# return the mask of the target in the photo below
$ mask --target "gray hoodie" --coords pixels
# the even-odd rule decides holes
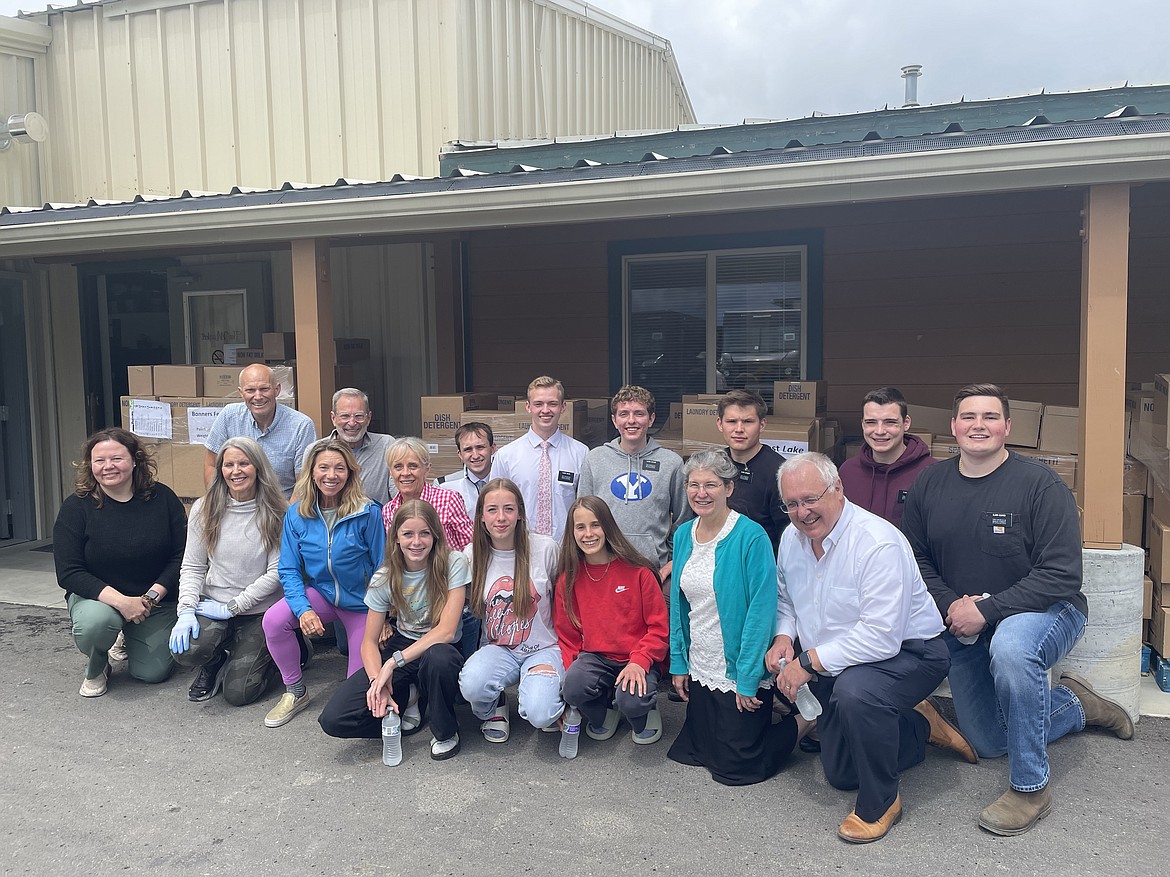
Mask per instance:
[[[671,560],[672,552],[672,534],[677,525],[693,516],[686,499],[683,477],[683,461],[679,455],[663,447],[650,437],[648,444],[636,454],[627,454],[620,446],[620,439],[615,439],[590,451],[582,464],[577,495],[594,495],[603,499],[610,508],[621,531],[639,552],[661,567]]]

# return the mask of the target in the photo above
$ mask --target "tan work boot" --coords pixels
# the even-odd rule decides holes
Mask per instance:
[[[1120,704],[1097,693],[1084,678],[1072,673],[1061,673],[1060,684],[1068,688],[1080,702],[1085,715],[1086,727],[1098,727],[1111,731],[1119,738],[1128,740],[1134,736],[1134,724],[1127,711]]]
[[[928,698],[915,706],[914,710],[926,718],[930,727],[929,743],[936,746],[953,751],[970,764],[978,764],[978,755],[962,733],[943,718]]]
[[[983,810],[978,821],[980,827],[995,834],[1005,836],[1014,836],[1027,832],[1041,819],[1048,815],[1053,807],[1049,786],[1042,789],[1034,792],[1021,792],[1010,788],[994,802]]]

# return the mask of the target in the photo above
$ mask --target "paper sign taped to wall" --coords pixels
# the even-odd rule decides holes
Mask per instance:
[[[171,407],[170,403],[134,399],[129,401],[130,409],[130,431],[139,436],[146,438],[171,439],[172,435]]]
[[[218,415],[224,410],[220,407],[195,407],[187,409],[187,422],[190,444],[203,444],[207,438]]]
[[[790,457],[805,453],[809,450],[807,441],[796,441],[781,439],[775,439],[761,438],[761,443],[771,447],[784,457]]]

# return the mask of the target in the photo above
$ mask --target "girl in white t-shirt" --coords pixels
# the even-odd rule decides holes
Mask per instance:
[[[496,478],[484,485],[477,502],[472,542],[464,551],[471,564],[471,612],[482,621],[482,646],[465,663],[458,683],[475,716],[483,721],[481,730],[488,743],[504,743],[509,737],[510,727],[504,688],[519,683],[517,713],[536,728],[551,728],[564,710],[560,689],[564,670],[552,617],[552,577],[557,560],[558,545],[552,538],[528,531],[521,491],[511,480]]]
[[[363,670],[352,675],[331,698],[318,720],[327,734],[338,737],[380,738],[381,720],[391,708],[401,713],[400,705],[407,705],[411,686],[418,686],[418,708],[428,714],[433,737],[430,749],[433,760],[444,760],[457,754],[460,747],[454,704],[458,695],[458,679],[463,660],[456,645],[461,635],[461,618],[470,571],[465,556],[449,549],[436,510],[423,500],[408,500],[395,512],[387,538],[384,561],[370,581],[364,598],[368,610],[361,650]],[[403,715],[402,732],[404,736],[418,730],[422,723],[408,712]],[[387,617],[394,619],[395,632],[385,644],[378,643]]]

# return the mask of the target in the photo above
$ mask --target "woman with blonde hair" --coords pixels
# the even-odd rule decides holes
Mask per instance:
[[[285,513],[278,574],[285,596],[264,613],[263,626],[268,647],[287,689],[264,720],[266,728],[282,727],[308,705],[309,695],[302,677],[300,648],[295,634],[298,629],[306,636],[321,636],[327,623],[341,620],[349,641],[348,675],[362,667],[360,647],[365,625],[365,587],[381,559],[386,542],[378,505],[364,495],[359,476],[360,469],[347,445],[337,439],[325,438],[312,445],[293,491],[298,498]]]
[[[186,535],[186,520],[183,509],[172,489],[155,481],[156,465],[146,445],[135,435],[116,427],[95,432],[85,443],[76,470],[75,492],[61,504],[54,528],[54,558],[58,582],[66,594],[74,641],[89,663],[79,692],[84,698],[105,695],[109,674],[109,652],[120,632],[125,631],[129,673],[142,682],[157,683],[169,677],[174,667],[166,638],[176,618],[175,605]]]
[[[363,672],[356,672],[339,687],[322,712],[319,721],[326,734],[342,738],[380,738],[382,720],[390,709],[401,714],[401,731],[404,736],[416,732],[428,712],[432,732],[431,759],[444,760],[458,754],[460,743],[454,706],[459,692],[458,679],[463,660],[454,644],[459,641],[461,616],[470,574],[465,556],[449,548],[436,510],[423,500],[409,500],[402,502],[392,520],[383,563],[369,583],[364,602],[368,608],[360,650]],[[379,644],[386,618],[395,618],[395,634],[383,645]],[[406,708],[409,690],[416,685],[419,693],[418,712]]]
[[[196,501],[190,513],[186,549],[180,573],[178,619],[170,636],[170,648],[179,666],[199,668],[188,694],[193,703],[208,700],[223,688],[225,701],[236,706],[252,703],[260,697],[272,679],[273,663],[267,648],[261,622],[264,612],[279,600],[280,581],[278,573],[283,519],[288,507],[277,476],[263,449],[251,437],[228,438],[217,454],[213,479],[204,496]]]
[[[559,547],[553,538],[529,531],[523,500],[518,486],[509,479],[489,480],[477,498],[474,539],[464,552],[471,562],[470,609],[483,625],[484,644],[466,660],[460,676],[460,691],[482,723],[481,731],[489,743],[507,742],[510,726],[504,688],[519,684],[517,713],[538,729],[551,728],[564,709],[560,688],[564,670],[552,616],[553,582]]]

